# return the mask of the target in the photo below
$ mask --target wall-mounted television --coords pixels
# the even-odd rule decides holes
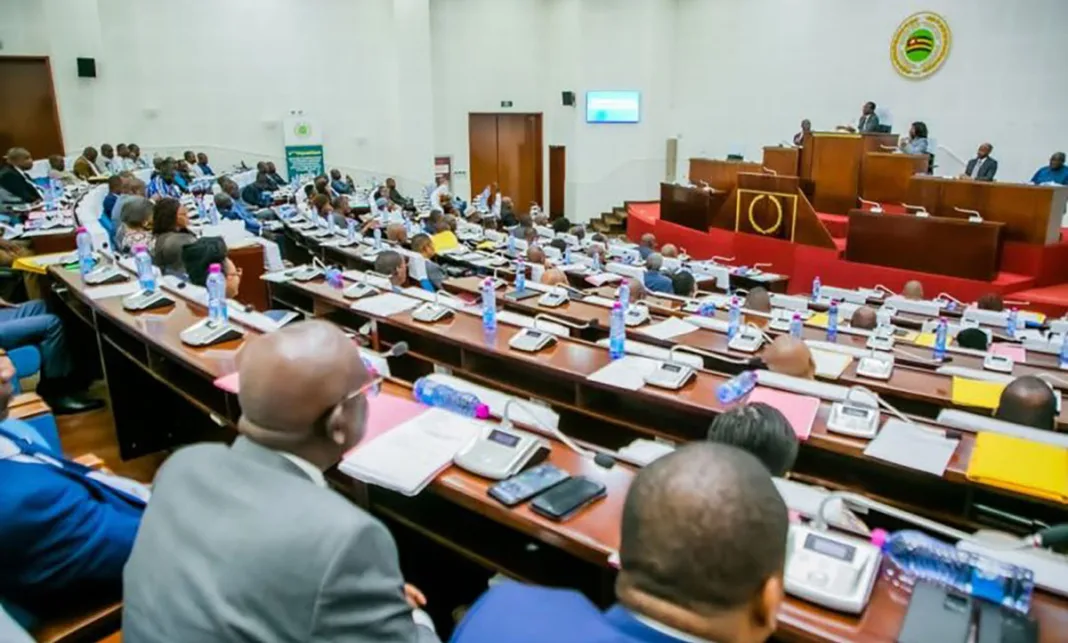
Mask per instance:
[[[586,122],[591,123],[636,123],[640,121],[640,91],[588,91],[586,95]]]

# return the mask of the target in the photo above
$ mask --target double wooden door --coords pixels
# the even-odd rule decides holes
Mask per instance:
[[[470,113],[469,118],[469,136],[471,191],[472,197],[480,193],[488,184],[498,183],[502,196],[510,196],[513,200],[516,211],[526,211],[533,200],[544,208],[543,197],[542,114],[516,114]]]

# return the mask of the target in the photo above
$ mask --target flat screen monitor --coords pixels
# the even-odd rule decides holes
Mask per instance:
[[[640,119],[640,91],[589,91],[586,95],[586,119],[588,123],[637,123]]]

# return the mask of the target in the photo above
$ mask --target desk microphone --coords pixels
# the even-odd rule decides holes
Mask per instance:
[[[1068,544],[1068,523],[1049,527],[1023,539],[1022,544],[1027,547],[1046,548],[1052,548]]]
[[[409,349],[408,343],[404,341],[399,341],[392,346],[389,350],[381,355],[385,358],[398,357],[406,354]]]

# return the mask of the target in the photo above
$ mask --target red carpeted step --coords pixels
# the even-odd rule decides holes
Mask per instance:
[[[848,228],[849,220],[847,215],[839,215],[824,213],[817,213],[817,216],[827,229],[831,236],[837,238],[844,238],[848,236]]]
[[[1048,315],[1060,317],[1068,311],[1068,283],[1061,283],[1056,285],[1012,292],[1005,297],[1008,299],[1029,302],[1026,309],[1041,311]]]

